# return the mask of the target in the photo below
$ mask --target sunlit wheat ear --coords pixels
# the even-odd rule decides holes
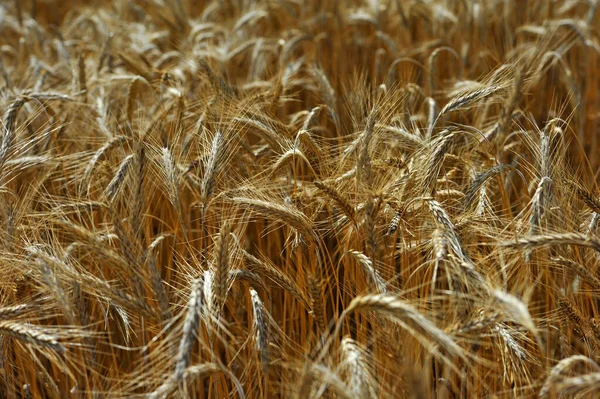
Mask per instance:
[[[432,321],[428,319],[417,311],[413,306],[394,296],[387,294],[372,295],[360,296],[353,299],[344,311],[343,316],[356,311],[371,311],[388,316],[412,334],[423,344],[427,346],[431,351],[431,344],[418,332],[411,328],[407,323],[409,321],[413,323],[421,329],[453,357],[459,357],[466,360],[466,356],[461,347],[457,344],[442,330],[434,325]]]
[[[273,175],[280,171],[283,166],[292,162],[292,160],[296,158],[304,162],[313,177],[317,177],[317,173],[316,173],[307,157],[306,157],[302,151],[296,148],[292,148],[280,156],[275,163],[271,166],[270,170],[270,174]]]
[[[438,115],[433,125],[434,127],[442,116],[454,111],[458,110],[463,109],[472,105],[479,101],[484,99],[494,94],[502,88],[499,86],[490,86],[462,94],[451,99],[442,109]]]
[[[582,187],[576,183],[568,180],[564,180],[564,182],[570,190],[574,191],[582,202],[591,210],[596,213],[600,213],[600,201],[597,196]]]
[[[556,392],[563,395],[576,394],[584,391],[589,393],[598,392],[598,389],[600,389],[600,372],[574,377],[566,378],[562,380],[555,385]]]
[[[498,312],[493,310],[491,311],[486,311],[482,309],[477,315],[463,324],[459,324],[455,329],[445,330],[449,333],[454,333],[458,334],[465,333],[471,333],[484,330],[489,328],[497,323],[502,315]]]
[[[443,230],[437,227],[432,234],[432,242],[433,252],[435,260],[434,269],[432,273],[431,290],[432,295],[435,291],[435,287],[436,285],[438,272],[440,263],[447,257],[448,240]]]
[[[165,239],[166,235],[160,235],[150,244],[146,251],[146,262],[149,272],[153,291],[157,297],[162,316],[166,319],[170,318],[171,311],[170,313],[169,301],[163,282],[160,271],[157,268],[156,254],[154,252],[161,242]]]
[[[13,320],[19,316],[24,314],[30,309],[28,305],[24,304],[20,304],[22,305],[6,306],[0,308],[0,321],[9,320]]]
[[[539,232],[542,218],[544,216],[548,201],[549,201],[550,191],[552,184],[552,180],[548,177],[542,177],[532,198],[532,212],[529,221],[530,227],[529,234],[531,235]]]
[[[122,187],[129,174],[131,168],[134,162],[135,154],[131,154],[124,158],[119,167],[115,175],[106,188],[105,192],[107,196],[111,201],[114,200],[118,193]]]
[[[206,208],[207,203],[213,192],[216,178],[222,165],[222,161],[224,157],[224,152],[225,140],[223,134],[218,130],[212,141],[211,150],[206,166],[205,173],[202,181],[201,192],[201,200]]]
[[[411,152],[415,150],[420,149],[425,145],[426,141],[420,136],[412,133],[406,129],[402,127],[398,126],[393,126],[382,124],[376,124],[374,128],[380,130],[383,132],[390,134],[401,143],[405,147],[407,151]]]
[[[242,254],[248,265],[249,270],[260,275],[266,280],[287,291],[303,304],[306,309],[310,310],[310,305],[305,293],[295,281],[286,274],[282,272],[274,265],[269,262],[262,261],[249,253],[240,247]]]
[[[332,187],[327,185],[320,181],[314,181],[314,185],[320,190],[328,196],[344,213],[356,226],[356,213],[354,208],[343,195]]]
[[[516,370],[518,373],[523,366],[528,354],[526,350],[514,336],[514,330],[501,323],[496,323],[492,330],[497,334],[499,347],[504,351],[503,362],[504,372],[505,378]]]
[[[170,201],[178,210],[179,202],[179,197],[178,176],[173,155],[168,147],[163,147],[161,151],[162,155],[162,165],[164,169],[165,173],[167,192]]]
[[[563,359],[554,366],[552,368],[544,384],[539,393],[539,397],[544,397],[549,394],[553,386],[560,378],[562,373],[566,371],[576,364],[581,363],[591,366],[596,372],[600,372],[600,366],[593,360],[585,356],[581,355],[576,355]]]
[[[309,278],[310,295],[311,303],[311,310],[316,322],[316,324],[320,332],[323,333],[327,330],[327,324],[325,316],[324,306],[323,289],[323,281],[318,277],[310,275]]]
[[[360,348],[358,344],[354,340],[349,337],[344,337],[341,344],[344,368],[347,373],[347,384],[355,397],[366,398],[375,398],[376,396],[371,384],[372,380],[366,360],[363,354],[364,349]]]
[[[204,294],[203,289],[204,282],[201,277],[193,280],[190,290],[190,296],[187,307],[185,320],[183,326],[183,332],[176,358],[175,370],[173,376],[174,381],[181,381],[190,362],[195,342],[197,338],[203,303]]]
[[[549,138],[546,130],[555,123],[552,121],[547,124],[545,128],[540,131],[539,155],[540,173],[541,177],[551,177],[552,175],[551,170],[552,172],[551,157],[550,138]]]
[[[451,132],[445,131],[440,133],[439,137],[432,141],[430,145],[430,152],[426,154],[424,174],[425,172],[426,174],[423,181],[423,192],[425,195],[429,195],[435,191],[438,177],[441,170],[445,155],[451,150],[453,144],[454,138],[458,134],[455,132]]]
[[[514,241],[506,241],[498,243],[500,246],[511,247],[521,247],[525,249],[533,249],[546,246],[565,245],[572,245],[588,247],[600,252],[600,241],[595,237],[573,232],[568,232],[566,233],[561,233],[541,235],[531,236],[517,239]]]
[[[600,340],[597,339],[595,335],[592,327],[588,320],[583,317],[579,309],[570,300],[565,297],[563,297],[558,300],[559,309],[566,317],[566,318],[578,328],[585,339],[591,346],[594,352],[598,352],[600,349]]]
[[[38,262],[42,273],[42,278],[52,295],[59,305],[66,319],[71,325],[75,325],[75,315],[69,299],[63,289],[56,276],[47,263],[43,260],[39,258]]]
[[[0,170],[2,170],[7,159],[11,147],[15,138],[15,128],[17,116],[19,111],[28,100],[28,98],[21,96],[14,100],[6,112],[3,119],[4,129],[2,140],[0,144]]]
[[[117,136],[107,141],[102,147],[101,147],[96,151],[84,170],[83,175],[81,181],[80,191],[82,191],[85,186],[89,192],[91,182],[91,177],[97,163],[112,149],[125,142],[126,138],[122,136]]]
[[[229,249],[230,227],[228,223],[225,223],[221,228],[217,241],[214,248],[215,259],[214,268],[214,281],[212,289],[212,301],[211,305],[213,314],[218,318],[222,310],[225,303],[229,286],[229,273],[230,269],[229,256]]]
[[[434,125],[436,121],[437,110],[437,106],[436,102],[433,98],[429,97],[427,100],[428,108],[427,131],[426,135],[427,139],[430,139],[433,132]]]
[[[63,353],[67,350],[56,338],[52,336],[40,331],[32,326],[28,326],[10,321],[0,321],[0,333],[36,347],[50,349],[59,353]]]
[[[297,230],[301,233],[304,234],[306,239],[314,239],[314,233],[311,221],[302,212],[287,206],[273,202],[243,197],[235,197],[230,200],[241,207],[249,210],[253,210],[268,218],[272,218]]]
[[[470,207],[479,191],[486,183],[490,178],[500,173],[506,169],[513,166],[506,164],[500,164],[502,165],[497,165],[476,176],[467,189],[463,203],[463,208],[467,209]]]
[[[315,159],[323,159],[324,154],[322,150],[316,142],[310,132],[306,130],[300,130],[297,135],[294,145],[295,149],[300,145],[307,150],[307,154],[317,158]]]
[[[494,300],[501,308],[507,316],[517,323],[526,328],[536,339],[540,346],[540,350],[544,349],[542,342],[535,324],[526,305],[520,300],[514,296],[506,292],[499,290],[493,290],[492,292]]]
[[[364,273],[368,278],[370,283],[373,287],[377,293],[386,293],[387,289],[385,281],[379,274],[375,268],[374,268],[372,260],[362,252],[358,251],[350,250],[346,254],[351,256],[358,262],[362,269]]]
[[[252,302],[254,320],[253,325],[257,350],[259,354],[262,369],[264,373],[268,372],[270,363],[269,350],[269,334],[267,321],[264,306],[258,294],[254,289],[250,289],[251,300]]]
[[[391,236],[397,231],[402,217],[402,212],[398,210],[390,222],[389,226],[388,227],[387,236]]]
[[[445,210],[440,203],[434,200],[428,200],[429,209],[434,217],[436,223],[445,233],[452,249],[461,260],[468,260],[467,256],[464,252],[454,224]]]

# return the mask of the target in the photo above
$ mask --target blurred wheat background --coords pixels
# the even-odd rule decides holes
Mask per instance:
[[[600,199],[596,190],[600,165],[600,53],[598,0],[227,0],[110,0],[104,1],[4,0],[0,6],[0,398],[448,398],[593,397],[600,389]]]

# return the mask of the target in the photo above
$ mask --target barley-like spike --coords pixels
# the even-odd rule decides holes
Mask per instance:
[[[225,223],[221,228],[214,251],[215,255],[214,282],[212,292],[212,311],[218,319],[226,300],[227,294],[229,287],[229,243],[230,229],[229,224]]]
[[[319,181],[313,181],[314,185],[320,190],[324,193],[335,202],[335,203],[353,223],[356,223],[356,219],[355,210],[353,206],[346,200],[340,192],[329,186]]]
[[[446,154],[451,150],[456,132],[445,132],[440,133],[441,138],[434,141],[432,145],[433,149],[431,153],[427,155],[426,164],[427,162],[426,175],[423,184],[423,192],[426,196],[435,192],[437,180]]]
[[[476,195],[483,185],[492,177],[500,173],[504,170],[508,168],[512,167],[512,165],[506,164],[500,164],[502,165],[497,165],[476,176],[467,189],[463,203],[463,208],[467,210],[473,202]]]
[[[592,248],[599,252],[600,252],[600,240],[595,237],[573,232],[569,232],[565,233],[561,233],[541,235],[530,236],[516,239],[515,241],[506,241],[498,243],[500,246],[511,247],[535,248],[544,246],[565,245],[574,245]]]
[[[128,175],[132,165],[135,158],[135,154],[130,154],[122,161],[115,175],[107,187],[105,192],[107,196],[110,200],[114,200]]]
[[[371,283],[378,293],[386,293],[387,289],[385,280],[381,277],[377,271],[373,266],[371,259],[363,253],[359,251],[352,250],[347,252],[347,254],[351,255],[359,264],[362,267],[363,271],[368,277]]]
[[[302,213],[299,211],[290,207],[276,203],[262,200],[243,197],[235,197],[230,200],[242,207],[250,209],[262,214],[266,217],[272,217],[283,223],[292,227],[305,235],[309,239],[314,239],[314,233],[311,221]]]
[[[167,192],[171,203],[178,208],[179,204],[178,183],[178,177],[174,159],[171,152],[168,147],[162,147],[162,156],[163,166],[166,174],[166,178]]]
[[[442,109],[438,115],[433,125],[434,127],[441,117],[446,114],[469,106],[494,94],[501,89],[501,87],[492,85],[460,95],[451,99]]]
[[[353,299],[344,311],[344,315],[354,311],[369,310],[390,316],[394,319],[400,321],[409,320],[413,322],[425,331],[449,353],[458,357],[465,358],[464,351],[445,333],[437,327],[428,319],[417,311],[413,306],[398,298],[392,295],[386,294],[360,296]]]
[[[203,291],[204,282],[202,276],[193,280],[190,289],[190,296],[187,307],[185,320],[183,326],[183,334],[181,339],[176,357],[176,364],[173,376],[173,380],[177,382],[182,380],[189,365],[198,331],[203,303],[204,294]]]
[[[501,309],[504,310],[505,314],[514,321],[520,324],[533,334],[537,338],[538,336],[537,329],[526,305],[521,300],[510,294],[501,290],[493,290],[492,292],[495,302],[500,305]]]
[[[18,305],[10,306],[0,307],[0,321],[13,319],[29,311],[31,306],[24,304],[20,304],[22,305]]]
[[[592,211],[596,213],[600,213],[600,200],[594,195],[590,192],[579,185],[569,180],[565,180],[566,185],[577,194],[577,195]]]
[[[12,337],[16,339],[32,345],[53,350],[60,353],[64,353],[66,349],[62,344],[58,342],[56,338],[39,331],[36,328],[9,321],[0,321],[0,334]]]
[[[18,113],[24,104],[28,101],[28,97],[18,97],[9,107],[4,116],[4,130],[0,146],[0,172],[3,170],[5,162],[7,161],[11,147],[12,147],[15,136],[15,126]]]
[[[63,289],[56,276],[47,263],[42,259],[38,259],[39,264],[42,274],[42,278],[63,312],[65,317],[71,325],[75,325],[75,315],[68,298]]]
[[[600,372],[600,366],[593,360],[585,356],[581,355],[576,355],[560,360],[556,365],[552,367],[551,371],[539,393],[539,397],[543,397],[548,394],[552,386],[558,378],[562,373],[570,368],[575,364],[580,363],[588,364],[594,368],[598,372]]]
[[[566,378],[556,384],[556,392],[560,394],[575,394],[579,392],[586,391],[591,393],[595,391],[596,393],[600,387],[600,372],[596,372],[598,373],[594,373],[581,376]]]
[[[432,234],[432,243],[433,251],[435,259],[434,269],[432,273],[431,290],[432,295],[435,291],[435,287],[436,285],[438,272],[440,263],[445,259],[447,255],[448,241],[447,237],[443,230],[437,227]]]
[[[260,358],[262,368],[264,373],[268,372],[270,362],[269,353],[269,340],[267,320],[266,318],[264,306],[258,294],[254,289],[250,289],[251,299],[253,308],[254,324],[254,330],[256,338],[256,343]]]
[[[87,183],[88,193],[91,182],[90,178],[93,172],[96,165],[105,155],[109,150],[120,144],[125,141],[126,138],[122,136],[118,136],[109,140],[101,147],[96,151],[84,170],[81,182],[81,188],[83,188],[83,185]]]
[[[290,293],[304,305],[307,310],[311,308],[305,294],[297,283],[292,279],[282,272],[275,266],[269,263],[267,263],[257,258],[241,248],[240,248],[244,257],[249,264],[248,268],[252,271],[264,276],[267,279],[271,281],[276,285]]]
[[[161,235],[154,240],[148,248],[146,252],[146,263],[149,270],[152,287],[158,301],[163,319],[169,319],[171,314],[169,306],[169,301],[163,282],[160,271],[157,268],[157,263],[154,251],[158,244],[164,240],[165,235]]]
[[[210,153],[205,170],[205,173],[202,181],[201,192],[201,202],[206,205],[213,192],[216,178],[222,165],[222,161],[224,152],[224,144],[225,142],[223,134],[218,130],[213,139]]]
[[[342,341],[341,346],[344,359],[344,365],[347,370],[348,378],[349,379],[348,384],[354,396],[358,398],[375,398],[376,396],[374,391],[371,386],[372,377],[370,375],[363,353],[364,349],[360,348],[359,347],[358,343],[349,337],[345,337]]]
[[[323,306],[324,302],[323,297],[323,286],[322,282],[318,277],[310,276],[309,278],[309,282],[311,298],[311,310],[315,318],[316,323],[318,328],[321,333],[325,333],[327,330],[327,325]]]

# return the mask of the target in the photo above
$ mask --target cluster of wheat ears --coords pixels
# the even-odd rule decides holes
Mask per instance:
[[[597,0],[261,0],[198,1],[192,0],[17,0],[0,3],[0,398],[185,398],[354,398],[593,397],[600,387],[600,199],[595,190],[600,148],[600,48]]]

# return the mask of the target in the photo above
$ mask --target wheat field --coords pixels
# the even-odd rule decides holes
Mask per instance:
[[[596,189],[600,167],[600,17],[596,0],[86,0],[4,0],[0,7],[0,398],[450,398],[595,397],[600,391],[600,198]]]

